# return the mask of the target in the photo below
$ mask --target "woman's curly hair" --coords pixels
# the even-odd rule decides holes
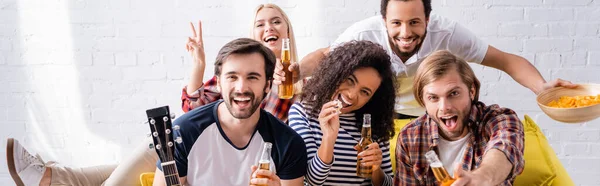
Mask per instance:
[[[322,60],[309,81],[304,85],[302,100],[309,102],[313,109],[307,110],[309,115],[318,116],[323,105],[329,101],[340,85],[358,69],[363,68],[374,68],[378,73],[382,80],[380,85],[371,98],[363,107],[355,111],[357,122],[357,128],[362,129],[362,115],[366,113],[371,114],[372,122],[372,137],[378,141],[386,141],[392,138],[394,134],[393,121],[395,98],[395,77],[392,71],[391,66],[390,58],[386,51],[379,45],[369,41],[350,41],[337,47],[332,51]]]

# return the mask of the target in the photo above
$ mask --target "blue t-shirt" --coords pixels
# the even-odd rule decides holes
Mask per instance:
[[[238,148],[233,145],[222,129],[217,116],[217,107],[224,101],[220,100],[193,110],[176,119],[173,124],[180,126],[180,130],[173,133],[173,138],[182,137],[182,143],[175,145],[174,157],[179,175],[181,177],[187,176],[187,182],[191,185],[248,185],[251,174],[250,166],[257,165],[265,142],[271,142],[273,145],[271,153],[271,170],[275,172],[278,177],[283,180],[295,179],[305,175],[307,168],[307,158],[306,147],[302,138],[296,132],[266,111],[260,109],[260,117],[255,131],[246,147]],[[160,159],[157,163],[157,168],[162,169]]]

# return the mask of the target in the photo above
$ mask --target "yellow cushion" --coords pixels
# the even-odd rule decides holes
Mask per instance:
[[[152,172],[145,172],[147,173],[142,173],[140,176],[140,180],[141,186],[152,186],[153,184],[154,174],[156,173]]]
[[[395,154],[396,144],[398,136],[400,133],[401,129],[409,123],[410,123],[411,119],[395,119],[394,122],[395,133],[393,138],[390,141],[390,156],[393,170],[395,174],[395,172],[396,162],[395,164],[396,159]]]
[[[524,126],[525,136],[525,150],[524,154],[525,162],[525,167],[521,175],[517,176],[514,183],[515,186],[521,185],[525,186],[532,185],[574,185],[574,184],[545,137],[535,122],[526,114],[525,118],[522,122]]]
[[[524,127],[525,137],[525,148],[524,153],[525,163],[525,167],[521,175],[517,176],[514,183],[516,185],[552,185],[553,181],[556,176],[556,169],[550,157],[550,156],[554,155],[552,151],[543,134],[538,127],[529,116],[525,115],[525,120],[522,121]]]
[[[554,165],[556,170],[556,176],[554,180],[553,181],[553,185],[556,186],[573,186],[575,185],[573,181],[570,177],[568,173],[561,163],[557,156],[556,156],[554,151],[551,149],[549,149],[551,154],[553,154],[550,158],[553,163],[554,161]]]

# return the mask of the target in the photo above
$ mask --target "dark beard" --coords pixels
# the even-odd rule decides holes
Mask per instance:
[[[255,111],[259,108],[262,100],[258,100],[255,96],[253,92],[245,92],[243,93],[230,93],[229,99],[226,103],[227,108],[234,118],[239,119],[246,119],[253,115]],[[233,97],[235,96],[239,96],[241,95],[246,96],[251,98],[250,102],[251,106],[250,107],[247,111],[247,113],[238,113],[233,110],[233,106],[231,106],[235,103]]]
[[[415,54],[417,53],[421,46],[422,42],[417,45],[416,46],[414,50],[410,52],[403,52],[399,51],[398,54],[401,59],[404,58],[409,58]]]
[[[419,36],[416,38],[414,39],[418,39],[420,40],[420,44],[419,42],[412,51],[408,52],[404,52],[400,51],[399,46],[395,44],[394,44],[396,52],[395,52],[401,59],[404,58],[408,59],[409,58],[416,54],[420,49],[422,45],[427,34],[427,30],[423,35],[424,36]],[[394,38],[394,43],[396,42]]]

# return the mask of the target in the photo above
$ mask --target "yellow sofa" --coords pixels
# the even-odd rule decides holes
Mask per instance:
[[[525,151],[524,155],[525,161],[525,167],[523,172],[515,180],[514,185],[519,186],[549,185],[562,186],[569,186],[574,184],[553,150],[548,143],[546,138],[537,125],[527,114],[522,122],[524,126],[525,134]],[[395,120],[396,137],[391,140],[391,154],[393,166],[395,171],[395,158],[394,158],[397,135],[404,126],[408,124],[409,120]]]
[[[147,173],[142,173],[140,176],[140,185],[143,186],[152,186],[153,184],[154,176],[154,172],[145,172]]]

